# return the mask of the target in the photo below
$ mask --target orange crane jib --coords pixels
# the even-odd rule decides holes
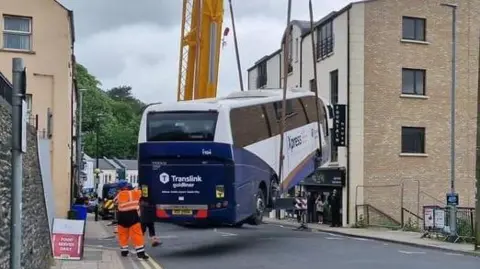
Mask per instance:
[[[183,9],[181,30],[180,51],[179,71],[177,97],[177,101],[191,100],[216,97],[218,80],[219,66],[219,61],[222,39],[222,28],[224,12],[223,0],[183,0]]]

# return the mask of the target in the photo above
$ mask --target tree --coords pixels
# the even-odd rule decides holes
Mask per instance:
[[[141,110],[144,104],[133,96],[131,87],[127,86],[114,87],[106,92],[100,89],[101,83],[81,65],[77,63],[76,75],[79,87],[86,90],[83,94],[83,110],[82,117],[83,123],[82,128],[84,136],[83,140],[85,144],[84,149],[85,153],[94,159],[97,155],[96,143],[97,131],[98,135],[99,152],[98,157],[136,158],[137,142],[138,130],[141,117]]]

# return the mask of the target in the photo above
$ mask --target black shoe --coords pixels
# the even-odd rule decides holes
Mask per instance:
[[[156,242],[152,242],[152,247],[156,247],[162,245],[162,242],[154,241]]]
[[[127,257],[129,253],[129,251],[127,250],[123,250],[125,251],[121,251],[121,256],[123,257]]]
[[[140,259],[146,260],[149,259],[149,256],[145,254],[145,252],[143,251],[138,253],[137,252],[137,257]]]

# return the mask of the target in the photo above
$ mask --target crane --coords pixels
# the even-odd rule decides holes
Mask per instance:
[[[224,13],[223,0],[183,0],[183,5],[181,31],[179,68],[177,98],[177,101],[182,101],[207,98],[212,98],[216,96],[219,70],[219,59],[222,41],[221,35]]]

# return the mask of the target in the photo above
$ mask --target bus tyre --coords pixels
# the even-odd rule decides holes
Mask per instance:
[[[249,222],[249,224],[254,225],[259,225],[262,223],[263,217],[265,210],[265,199],[263,191],[259,188],[255,197],[256,212],[254,214],[251,218]]]

